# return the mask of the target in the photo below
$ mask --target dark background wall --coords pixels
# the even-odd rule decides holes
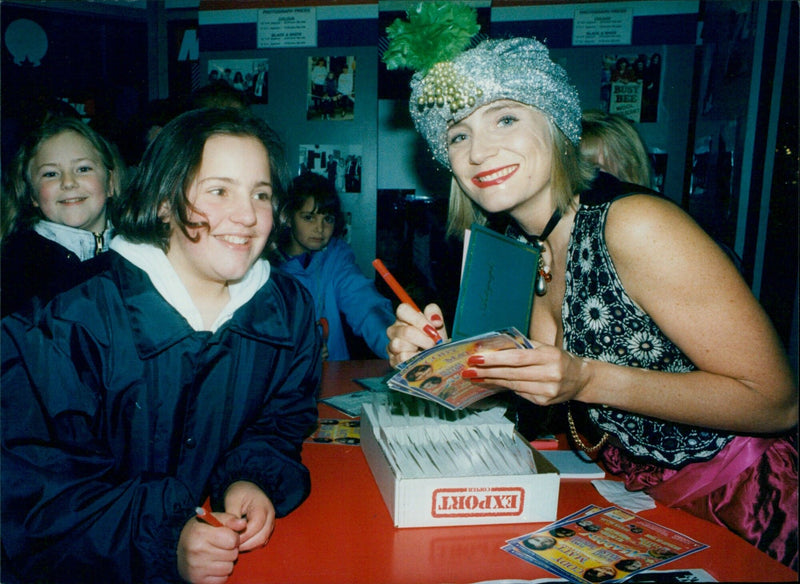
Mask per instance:
[[[123,148],[127,148],[130,126],[148,100],[147,26],[144,11],[130,10],[101,14],[51,9],[41,3],[35,8],[4,3],[0,6],[3,28],[2,70],[2,155],[3,167],[16,149],[20,135],[27,131],[39,107],[49,100],[62,98],[78,106],[83,106],[97,128]],[[25,60],[19,65],[14,63],[15,57],[8,45],[7,26],[20,19],[32,21],[46,32],[48,44],[44,58],[37,63]],[[18,48],[17,57],[26,58]]]

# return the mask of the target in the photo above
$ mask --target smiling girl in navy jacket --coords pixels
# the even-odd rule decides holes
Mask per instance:
[[[320,345],[309,295],[296,281],[271,271],[268,263],[260,258],[272,229],[272,199],[283,190],[283,151],[279,141],[267,124],[245,112],[231,109],[190,111],[169,123],[150,146],[114,220],[118,235],[113,241],[109,269],[57,297],[47,305],[2,320],[2,510],[3,582],[24,581],[72,582],[127,582],[220,581],[230,574],[239,554],[267,544],[277,518],[296,508],[310,492],[309,474],[300,458],[301,443],[316,418],[315,394],[321,375]],[[223,527],[212,527],[195,519],[194,509],[208,498]]]

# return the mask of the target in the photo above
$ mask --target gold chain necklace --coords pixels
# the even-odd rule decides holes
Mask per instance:
[[[583,441],[577,431],[571,411],[571,406],[569,402],[567,404],[567,415],[570,434],[574,442],[580,449],[588,454],[592,454],[600,449],[607,441],[609,437],[608,432],[605,432],[598,442],[592,446],[587,446]]]

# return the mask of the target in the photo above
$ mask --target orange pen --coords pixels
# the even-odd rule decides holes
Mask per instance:
[[[196,517],[202,521],[214,527],[225,527],[216,517],[209,513],[202,507],[196,507],[195,511],[196,513]]]
[[[381,260],[376,258],[372,263],[378,273],[394,292],[400,301],[409,305],[418,312],[422,312],[405,290],[394,277],[385,266]],[[438,344],[443,342],[441,337],[435,329],[430,324],[423,329],[427,335]]]

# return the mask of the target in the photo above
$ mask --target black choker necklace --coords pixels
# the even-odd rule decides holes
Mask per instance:
[[[545,264],[543,257],[544,247],[544,242],[558,223],[562,216],[561,211],[557,208],[551,216],[544,229],[540,235],[529,235],[520,227],[520,231],[529,243],[539,248],[538,271],[535,286],[535,292],[537,296],[544,296],[547,291],[547,285],[552,279],[552,275],[549,266]]]

